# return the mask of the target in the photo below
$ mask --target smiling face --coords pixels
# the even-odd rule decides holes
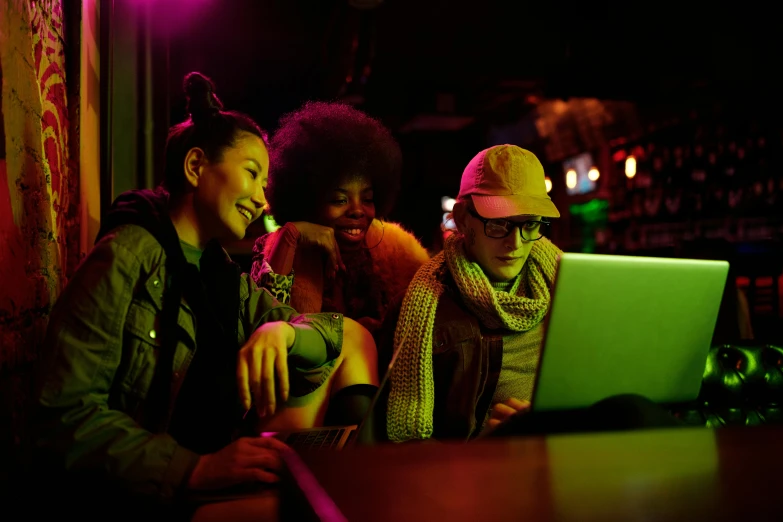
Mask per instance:
[[[233,240],[243,238],[250,223],[261,216],[263,208],[266,204],[264,192],[267,185],[269,162],[267,150],[261,138],[252,134],[242,132],[236,139],[233,147],[225,148],[218,162],[211,162],[203,157],[198,168],[198,182],[195,188],[194,203],[199,223],[200,236],[207,240],[213,238]]]
[[[373,189],[369,178],[362,176],[356,177],[347,177],[343,179],[324,194],[318,206],[315,218],[315,223],[334,228],[336,241],[342,250],[354,250],[360,248],[364,242],[367,231],[375,216],[375,209]]]
[[[465,237],[465,247],[468,257],[479,264],[483,271],[490,281],[503,282],[513,280],[521,271],[533,247],[534,241],[523,241],[521,235],[519,227],[514,227],[513,231],[505,238],[495,238],[487,237],[484,231],[485,227],[483,222],[468,212],[467,203],[459,203],[454,210],[454,216],[458,229]],[[521,223],[532,220],[540,220],[541,216],[522,215],[503,218],[513,222]]]

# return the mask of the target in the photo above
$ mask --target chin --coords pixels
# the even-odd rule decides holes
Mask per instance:
[[[235,241],[243,239],[245,237],[247,228],[245,227],[238,227],[235,225],[226,227],[224,238],[227,241]]]
[[[361,243],[351,244],[338,243],[339,249],[344,252],[356,251],[361,249],[362,245]]]
[[[521,267],[518,269],[510,269],[500,270],[496,271],[494,275],[495,277],[495,281],[500,282],[507,282],[514,279],[521,271]]]
[[[337,241],[339,248],[344,251],[358,250],[362,248],[365,244],[366,233],[359,237],[354,241]]]

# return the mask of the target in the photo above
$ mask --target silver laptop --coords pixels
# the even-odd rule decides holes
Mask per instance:
[[[657,403],[669,403],[692,400],[698,395],[729,267],[728,262],[593,254],[565,253],[559,263],[551,308],[545,323],[545,333],[531,404],[533,411],[547,411],[584,408],[611,396],[629,393],[639,394]]]

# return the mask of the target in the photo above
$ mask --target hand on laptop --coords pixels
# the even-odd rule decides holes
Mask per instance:
[[[239,394],[245,409],[249,410],[254,402],[259,417],[275,414],[277,404],[277,392],[284,403],[288,398],[289,389],[288,372],[288,349],[294,344],[295,332],[292,326],[285,322],[278,321],[264,324],[254,332],[238,353],[237,376]]]
[[[510,398],[505,401],[493,405],[490,413],[490,417],[481,433],[482,436],[487,435],[512,416],[519,413],[529,411],[531,402],[519,400],[514,398]]]
[[[196,466],[188,479],[187,487],[192,490],[206,490],[226,488],[240,484],[257,482],[266,483],[274,483],[279,481],[279,472],[283,466],[280,451],[293,451],[282,442],[272,437],[244,437],[237,440],[215,453],[201,456]]]

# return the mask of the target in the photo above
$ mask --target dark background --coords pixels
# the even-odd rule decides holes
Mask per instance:
[[[540,90],[548,97],[578,96],[654,102],[712,95],[728,98],[773,93],[781,46],[781,22],[770,7],[758,10],[736,3],[702,9],[654,4],[603,6],[597,2],[578,8],[561,2],[545,7],[524,1],[385,0],[374,9],[358,10],[346,0],[233,0],[229,2],[198,0],[183,24],[174,30],[171,50],[173,87],[185,72],[195,69],[213,74],[226,98],[259,118],[266,126],[273,127],[280,113],[297,107],[305,98],[335,98],[350,67],[352,39],[358,35],[358,61],[373,65],[365,85],[351,89],[366,95],[366,109],[396,127],[418,112],[436,110],[436,92],[457,94],[456,112],[476,115],[491,105],[493,94],[511,87],[503,82],[516,81],[518,90]]]
[[[273,132],[279,117],[309,99],[345,100],[379,118],[394,131],[402,146],[405,163],[403,189],[392,218],[405,222],[430,246],[440,221],[440,197],[456,193],[462,168],[474,154],[489,144],[487,136],[492,127],[526,120],[541,100],[584,98],[631,101],[644,123],[662,114],[687,115],[693,106],[727,103],[738,113],[778,113],[776,69],[781,53],[781,23],[770,7],[762,11],[736,4],[698,9],[681,4],[588,4],[578,7],[565,3],[536,4],[532,2],[404,0],[371,1],[235,0],[228,2],[201,0],[188,3],[188,9],[164,13],[170,42],[169,90],[171,122],[184,118],[184,101],[180,87],[183,74],[195,69],[213,77],[226,106],[247,112]],[[532,139],[526,144],[546,162],[543,151],[536,148],[535,130],[528,119]],[[562,203],[560,176],[553,176],[555,201]]]

